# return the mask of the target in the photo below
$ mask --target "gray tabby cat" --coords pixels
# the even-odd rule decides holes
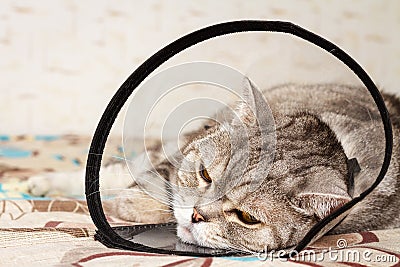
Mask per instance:
[[[365,88],[353,87],[335,84],[313,85],[288,84],[270,89],[263,92],[272,110],[276,127],[276,152],[269,172],[257,171],[256,176],[263,181],[258,189],[250,192],[246,190],[252,171],[261,159],[271,160],[261,156],[263,152],[259,142],[250,142],[249,155],[241,155],[240,148],[232,149],[230,135],[240,129],[235,119],[221,124],[211,122],[186,137],[186,143],[181,149],[181,162],[195,158],[205,161],[211,148],[216,156],[208,166],[198,165],[195,172],[182,171],[162,156],[161,143],[149,150],[154,167],[146,167],[141,163],[136,175],[151,180],[157,172],[168,181],[178,186],[172,191],[165,188],[163,183],[158,184],[157,194],[164,194],[164,204],[141,191],[136,184],[130,186],[131,190],[124,191],[113,204],[112,210],[121,218],[133,221],[157,223],[176,220],[178,236],[185,242],[210,247],[257,251],[265,249],[281,249],[296,245],[313,225],[362,192],[374,181],[380,169],[383,158],[384,144],[382,125],[378,112]],[[331,233],[341,233],[400,227],[400,171],[399,167],[400,101],[395,97],[384,93],[384,98],[392,119],[394,138],[393,156],[389,170],[381,184],[346,217]],[[256,89],[249,83],[244,88],[247,103],[253,103],[254,114],[242,102],[236,107],[241,121],[245,123],[251,141],[260,135],[255,120],[261,118],[265,108],[258,105]],[[205,194],[212,194],[212,184],[238,180],[242,181],[211,203],[202,204],[201,196],[187,196],[179,190],[184,187],[197,187]],[[355,179],[354,193],[349,192],[347,159],[357,158],[361,168]],[[240,162],[248,162],[247,166],[242,166]],[[236,164],[228,164],[234,158]]]

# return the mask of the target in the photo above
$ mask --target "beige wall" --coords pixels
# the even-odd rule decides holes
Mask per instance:
[[[19,133],[72,133],[91,134],[105,106],[117,88],[138,65],[160,48],[184,34],[209,24],[236,19],[278,19],[292,21],[326,37],[350,53],[370,74],[376,82],[390,91],[400,93],[398,82],[400,74],[400,1],[316,1],[290,1],[286,0],[272,1],[175,1],[101,1],[97,0],[75,1],[61,1],[49,0],[27,1],[0,0],[0,133],[14,134]],[[281,60],[288,48],[275,35],[261,34],[246,34],[239,37],[222,38],[197,47],[172,60],[168,65],[193,60],[206,60],[215,61],[232,66],[246,73],[253,73],[260,78],[264,72],[271,76],[279,76],[274,71],[274,65],[279,69],[280,79],[285,80],[285,72],[294,66],[282,66]],[[295,68],[303,68],[309,74],[322,67],[318,63],[311,67],[300,60]],[[313,59],[302,54],[304,60]]]

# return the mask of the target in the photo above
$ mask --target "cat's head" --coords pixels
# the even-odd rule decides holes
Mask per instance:
[[[177,180],[178,190],[173,201],[174,214],[178,224],[178,236],[185,242],[216,248],[230,248],[243,250],[260,251],[267,249],[280,249],[295,245],[311,228],[314,224],[350,200],[346,186],[347,172],[346,157],[341,146],[331,129],[316,116],[306,113],[291,115],[280,114],[274,111],[276,123],[276,151],[274,155],[270,150],[272,140],[260,140],[260,121],[270,118],[265,114],[265,106],[259,101],[260,93],[248,82],[244,94],[248,105],[241,103],[237,105],[238,117],[207,128],[202,134],[196,136],[182,151],[186,162],[192,162],[194,167],[190,170],[184,166],[178,170]],[[182,188],[186,187],[198,189],[198,194],[189,194]],[[233,135],[239,131],[243,131],[244,126],[246,134]],[[244,140],[231,141],[238,136]],[[251,186],[258,185],[256,190]],[[206,196],[206,202],[201,196]]]

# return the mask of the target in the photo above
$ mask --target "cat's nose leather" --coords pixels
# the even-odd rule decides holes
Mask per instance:
[[[192,222],[192,223],[196,223],[201,221],[205,221],[204,217],[194,208],[193,207]]]

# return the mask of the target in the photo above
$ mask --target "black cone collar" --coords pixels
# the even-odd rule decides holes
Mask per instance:
[[[384,160],[379,175],[371,186],[361,194],[316,224],[296,247],[295,251],[300,251],[316,238],[320,236],[336,225],[337,221],[357,203],[363,199],[382,181],[389,167],[392,151],[393,140],[390,119],[382,97],[373,81],[356,61],[334,44],[311,32],[289,22],[275,21],[246,20],[227,22],[214,25],[198,30],[182,37],[163,48],[149,58],[133,72],[114,95],[104,112],[98,124],[91,143],[86,168],[85,193],[90,214],[94,223],[98,229],[96,238],[107,246],[116,248],[146,252],[181,255],[202,256],[215,256],[230,255],[225,251],[179,249],[166,247],[162,248],[131,241],[123,238],[122,236],[129,237],[125,233],[142,233],[149,229],[158,229],[156,225],[152,225],[129,228],[112,228],[108,223],[102,208],[99,186],[99,173],[104,147],[113,124],[119,112],[133,91],[146,77],[167,60],[182,51],[198,43],[215,37],[233,33],[262,31],[288,33],[308,41],[325,50],[341,61],[355,73],[369,91],[379,111],[385,131],[385,151]],[[161,227],[171,227],[167,225],[160,225]]]

